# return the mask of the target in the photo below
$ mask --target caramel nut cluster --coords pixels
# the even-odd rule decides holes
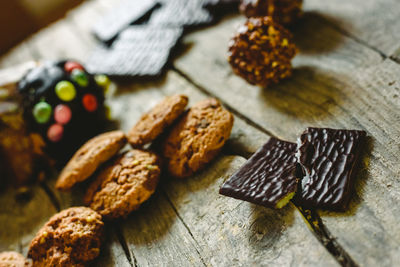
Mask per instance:
[[[293,22],[301,16],[302,12],[302,8],[303,0],[241,0],[241,3],[239,7],[241,13],[248,17],[257,17],[270,16],[277,22],[285,25],[289,24]]]
[[[232,67],[234,72],[252,84],[264,87],[277,82],[291,75],[292,71],[291,61],[297,52],[297,49],[292,40],[292,34],[282,26],[274,22],[271,17],[259,17],[255,18],[250,18],[239,28],[237,33],[232,39],[229,44],[228,60]]]

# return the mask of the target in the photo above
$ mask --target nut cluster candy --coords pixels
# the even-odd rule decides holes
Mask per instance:
[[[269,16],[273,18],[276,22],[287,25],[299,18],[302,13],[302,6],[303,0],[242,0],[239,8],[242,13],[248,17],[258,17]]]
[[[229,56],[228,60],[236,74],[242,77],[252,84],[265,87],[272,83],[276,83],[281,80],[291,75],[292,71],[291,59],[295,56],[297,49],[292,40],[292,34],[282,26],[276,23],[269,17],[248,18],[245,24],[240,27],[237,33],[230,42],[229,47]]]
[[[96,134],[102,121],[105,119],[104,96],[103,92],[108,83],[107,77],[103,75],[96,77],[87,73],[82,65],[74,61],[61,61],[59,62],[46,62],[31,70],[22,78],[18,85],[18,89],[22,96],[24,109],[24,116],[28,123],[29,131],[39,133],[43,139],[47,142],[46,150],[51,156],[56,157],[61,154],[65,157],[70,155],[67,151],[73,151],[87,139]]]

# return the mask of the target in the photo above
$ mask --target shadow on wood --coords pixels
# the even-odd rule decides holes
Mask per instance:
[[[335,19],[330,16],[328,24],[326,16],[322,13],[314,12],[305,12],[302,18],[295,24],[290,29],[294,36],[294,42],[299,47],[300,53],[309,54],[313,54],[326,53],[335,49],[341,44],[343,39],[343,35],[337,33],[337,31],[329,24],[335,24]]]
[[[340,81],[334,79],[328,74],[322,70],[311,67],[301,66],[294,69],[292,77],[277,84],[260,90],[260,99],[264,99],[266,103],[274,107],[280,111],[306,122],[320,121],[326,117],[332,116],[334,109],[338,108],[341,100],[339,95]]]

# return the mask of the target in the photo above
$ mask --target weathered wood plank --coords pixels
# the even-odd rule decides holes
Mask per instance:
[[[56,210],[46,193],[38,186],[34,186],[26,192],[25,196],[19,196],[18,191],[12,188],[8,188],[3,192],[0,193],[0,226],[2,229],[0,232],[0,251],[11,250],[20,251],[26,255],[30,242],[37,232],[42,226],[56,211]]]
[[[219,186],[246,161],[242,158],[233,156],[227,157],[222,156],[215,161],[211,167],[187,180],[172,180],[167,184],[165,189],[169,198],[176,208],[185,223],[189,226],[194,237],[198,242],[201,248],[201,252],[207,263],[212,266],[226,266],[230,265],[241,266],[317,266],[321,265],[328,266],[337,266],[336,261],[322,248],[317,240],[310,238],[308,231],[305,231],[302,218],[294,207],[290,205],[279,211],[272,210],[241,201],[225,197],[218,194]]]
[[[162,192],[156,192],[156,194],[141,207],[138,211],[133,213],[125,220],[120,224],[126,241],[135,258],[136,264],[140,266],[203,266],[202,258],[199,254],[199,248],[195,241],[188,231],[186,227],[178,217],[171,205],[165,197]]]
[[[280,137],[294,141],[304,128],[311,125],[315,126],[365,129],[373,140],[368,152],[372,154],[369,166],[359,180],[358,195],[353,202],[353,207],[348,214],[331,214],[322,218],[324,222],[342,245],[359,264],[364,265],[376,264],[389,266],[398,261],[399,247],[394,238],[400,231],[396,218],[400,216],[399,210],[393,204],[399,201],[399,183],[396,178],[400,172],[398,163],[399,145],[399,115],[400,107],[398,99],[399,89],[397,85],[400,72],[400,66],[389,60],[383,61],[378,53],[367,48],[331,29],[329,25],[325,25],[310,17],[295,29],[296,39],[302,51],[294,61],[295,70],[292,78],[268,89],[263,89],[251,86],[241,79],[233,75],[225,57],[228,41],[234,30],[236,24],[244,19],[233,17],[225,20],[215,27],[191,34],[184,41],[191,48],[175,61],[176,68],[198,84],[217,96],[249,118]]]
[[[400,2],[396,0],[354,0],[344,2],[340,0],[327,1],[311,0],[306,0],[304,8],[306,12],[315,12],[324,19],[328,20],[334,26],[339,28],[344,32],[349,34],[364,43],[381,51],[388,56],[392,55],[397,52],[397,56],[399,51],[400,33],[398,30],[400,25],[398,18],[400,17]]]

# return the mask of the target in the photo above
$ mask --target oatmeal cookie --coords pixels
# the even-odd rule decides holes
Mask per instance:
[[[77,183],[83,181],[93,174],[94,172],[101,164],[109,159],[117,153],[126,143],[126,137],[122,131],[112,131],[97,136],[85,143],[74,155],[62,171],[56,183],[56,188],[60,190],[68,190]]]
[[[31,243],[29,248],[28,257],[32,259],[35,266],[83,266],[94,259],[99,255],[101,243],[103,235],[104,226],[101,215],[89,208],[85,207],[74,207],[62,211],[51,218],[38,233]]]
[[[28,267],[32,266],[32,261],[27,259],[22,255],[19,253],[11,251],[6,251],[8,252],[1,252],[0,255],[0,267]]]
[[[228,111],[222,107],[218,100],[211,98],[200,102],[193,106],[170,132],[163,145],[163,155],[167,162],[168,170],[171,175],[180,178],[186,177],[191,175],[213,159],[218,153],[223,146],[230,135],[234,120],[233,115]]]
[[[159,161],[157,156],[150,152],[133,149],[119,156],[101,171],[96,179],[89,187],[84,199],[85,203],[102,215],[105,218],[109,219],[113,218],[124,217],[137,208],[154,193],[159,179],[160,173]]]
[[[159,103],[152,109],[141,117],[141,118],[137,123],[130,131],[127,136],[128,138],[128,142],[133,146],[131,147],[139,148],[148,143],[152,141],[156,138],[162,133],[164,129],[170,125],[183,113],[188,102],[188,97],[184,95],[174,95],[167,97]]]

